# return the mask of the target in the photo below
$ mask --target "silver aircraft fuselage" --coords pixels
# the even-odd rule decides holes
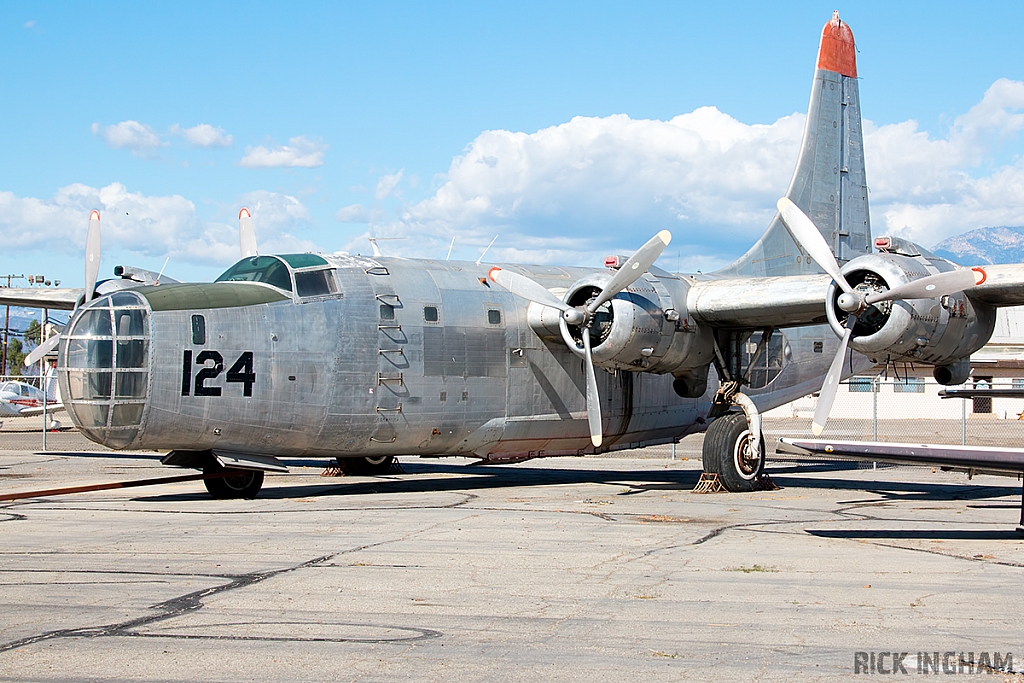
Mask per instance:
[[[210,284],[171,284],[116,292],[89,303],[73,317],[59,351],[59,379],[73,419],[89,438],[115,448],[212,450],[274,456],[472,455],[493,460],[594,453],[587,426],[585,375],[582,362],[557,335],[557,325],[546,334],[537,308],[485,279],[490,266],[466,262],[308,254],[258,258],[277,270],[263,281],[248,281],[246,273]],[[641,369],[598,371],[606,451],[669,442],[702,428],[718,383],[714,373],[702,398],[680,398],[672,388],[672,374],[657,374],[658,364],[674,354],[705,366],[710,363],[711,329],[683,315]],[[750,393],[763,410],[813,391],[828,363],[836,339],[826,326],[817,325],[778,335],[775,366]],[[637,330],[667,324],[663,313],[674,302],[684,302],[693,278],[653,269],[617,298],[650,315],[650,323],[634,321]],[[558,293],[581,280],[607,278],[609,270],[509,265]]]

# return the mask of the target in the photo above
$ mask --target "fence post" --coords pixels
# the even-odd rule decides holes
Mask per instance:
[[[962,403],[961,437],[961,445],[966,445],[966,429],[967,407],[967,399],[961,399]]]
[[[878,441],[878,420],[877,416],[878,398],[878,393],[880,386],[878,377],[877,376],[872,379],[872,411],[873,441]]]

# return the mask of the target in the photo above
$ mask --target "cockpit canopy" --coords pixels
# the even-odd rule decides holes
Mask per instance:
[[[337,294],[338,288],[329,263],[321,257],[314,254],[287,254],[278,256],[258,256],[243,258],[217,278],[216,282],[257,282],[267,284],[287,292],[294,292],[301,298]]]

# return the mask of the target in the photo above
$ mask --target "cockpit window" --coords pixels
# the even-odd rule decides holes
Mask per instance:
[[[318,270],[316,271],[302,271],[295,273],[296,294],[300,297],[305,297],[324,296],[334,294],[338,291],[332,270]]]
[[[259,282],[271,285],[285,291],[292,291],[291,277],[287,267],[280,259],[270,256],[257,256],[242,259],[217,278],[216,282]]]

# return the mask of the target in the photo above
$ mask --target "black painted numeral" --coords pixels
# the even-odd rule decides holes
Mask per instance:
[[[243,383],[243,396],[248,397],[252,397],[252,387],[256,380],[256,375],[253,370],[253,352],[243,352],[232,366],[227,372],[226,379],[227,383]]]
[[[205,386],[205,381],[214,379],[224,371],[223,357],[219,352],[210,350],[204,350],[199,353],[196,359],[196,364],[205,366],[195,375],[194,392],[194,396],[220,396],[223,390],[219,387],[209,387]],[[205,367],[207,361],[214,361],[213,367]]]
[[[183,354],[182,382],[181,389],[181,396],[189,396],[191,387],[191,373],[193,354],[192,349],[186,349]]]
[[[195,364],[203,367],[195,374],[193,382],[192,368],[193,360],[193,350],[187,348],[183,353],[181,396],[189,396],[191,392],[196,396],[222,396],[222,387],[208,386],[205,383],[223,374],[225,367],[222,354],[213,350],[201,350],[195,358]],[[253,386],[256,381],[256,374],[254,370],[254,354],[251,350],[242,353],[227,372],[225,380],[229,383],[243,383],[243,396],[250,398],[253,394]],[[213,366],[206,366],[211,361]]]

